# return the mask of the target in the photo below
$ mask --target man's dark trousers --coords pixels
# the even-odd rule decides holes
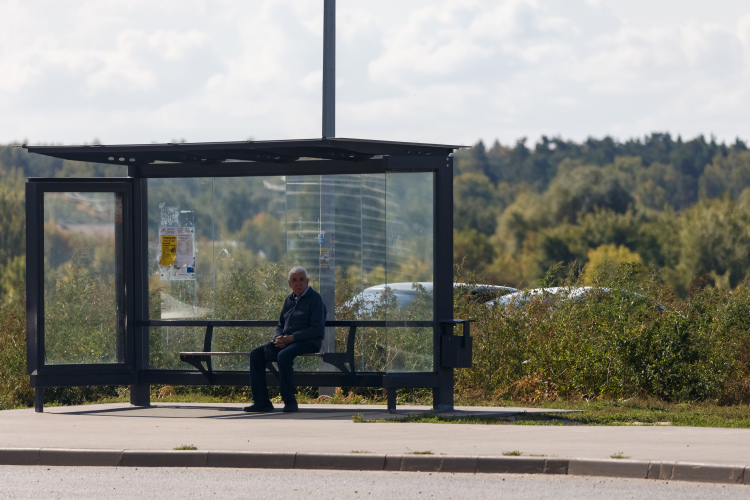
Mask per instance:
[[[315,343],[308,340],[300,340],[290,344],[283,349],[277,348],[272,342],[254,349],[250,355],[250,369],[251,387],[254,403],[262,405],[270,403],[266,381],[266,363],[270,361],[276,361],[278,366],[281,399],[286,403],[294,402],[296,392],[293,380],[293,364],[294,358],[302,354],[319,352],[320,348]]]

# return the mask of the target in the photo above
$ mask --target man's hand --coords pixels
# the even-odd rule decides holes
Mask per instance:
[[[274,346],[280,349],[283,349],[294,341],[293,335],[282,335],[274,338]]]

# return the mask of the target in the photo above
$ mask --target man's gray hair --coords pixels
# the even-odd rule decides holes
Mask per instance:
[[[307,272],[303,267],[299,266],[295,266],[290,270],[288,274],[288,279],[290,280],[291,279],[291,275],[295,273],[300,273],[300,272],[304,273],[306,279],[309,279],[309,276]]]

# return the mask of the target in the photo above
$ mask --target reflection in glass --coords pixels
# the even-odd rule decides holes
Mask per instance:
[[[44,348],[46,364],[91,364],[124,362],[124,312],[122,296],[117,293],[123,289],[123,263],[120,249],[122,238],[122,197],[116,193],[74,192],[46,192],[44,196]]]

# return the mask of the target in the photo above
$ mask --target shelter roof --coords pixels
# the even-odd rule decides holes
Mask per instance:
[[[117,145],[41,146],[22,146],[30,152],[63,159],[112,164],[141,165],[158,162],[200,163],[211,164],[235,160],[285,163],[304,158],[356,161],[364,160],[379,156],[447,156],[463,146],[340,138],[317,139],[256,141],[149,144]]]

